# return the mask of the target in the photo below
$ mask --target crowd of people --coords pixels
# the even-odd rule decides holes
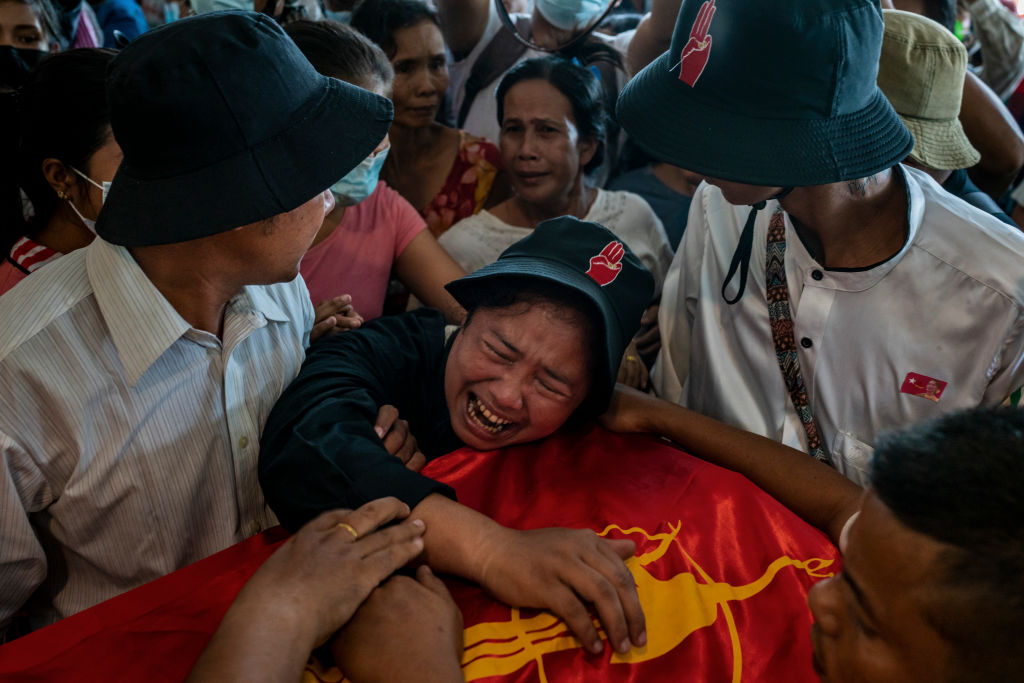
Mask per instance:
[[[350,680],[461,681],[461,616],[435,572],[464,577],[510,605],[551,610],[592,653],[643,647],[648,636],[635,584],[624,563],[636,547],[579,529],[512,530],[457,502],[451,488],[420,473],[425,464],[463,446],[488,451],[543,439],[568,424],[598,421],[612,431],[652,433],[748,478],[833,539],[844,555],[844,573],[812,589],[814,667],[829,681],[1011,681],[1024,664],[1015,642],[1024,628],[1024,420],[1018,406],[1024,392],[1024,135],[1010,108],[1024,93],[1024,22],[1000,0],[827,0],[756,4],[714,0],[325,0],[136,3],[132,0],[0,0],[0,123],[9,142],[0,169],[0,530],[0,627],[10,641],[281,524],[294,534],[245,587],[192,672],[192,679],[294,680],[312,650],[326,643]],[[405,656],[382,654],[400,628]]]

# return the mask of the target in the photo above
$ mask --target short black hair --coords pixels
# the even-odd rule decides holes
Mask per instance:
[[[437,12],[434,8],[421,0],[366,0],[352,15],[352,27],[380,46],[389,58],[393,58],[397,51],[397,45],[393,35],[398,29],[413,27],[425,21],[431,22],[440,29],[440,25]]]
[[[383,85],[385,91],[389,91],[394,77],[394,73],[389,61],[378,46],[357,31],[343,24],[332,21],[320,21],[298,20],[284,26],[284,31],[295,43],[307,59],[319,73],[357,85],[378,81]]]
[[[959,683],[1012,680],[1024,669],[1024,648],[1020,647],[1024,626],[1024,411],[1011,407],[972,410],[950,414],[908,430],[879,438],[874,457],[870,482],[879,498],[905,526],[951,547],[941,558],[944,574],[936,582],[942,589],[941,600],[929,610],[929,621],[954,649],[954,666],[950,679]]]
[[[585,295],[574,289],[549,280],[526,276],[509,275],[491,278],[476,287],[471,296],[459,299],[466,311],[463,327],[467,327],[476,311],[511,308],[521,304],[532,305],[548,305],[557,310],[562,311],[566,320],[582,326],[581,333],[587,342],[585,365],[590,382],[587,396],[571,417],[572,422],[588,420],[602,413],[607,408],[609,383],[604,366],[604,359],[606,355],[604,324],[596,305]]]
[[[17,123],[6,134],[13,138],[11,148],[17,150],[16,160],[8,170],[13,177],[4,176],[4,194],[18,197],[19,201],[5,201],[3,214],[0,218],[0,249],[6,254],[11,245],[24,234],[33,234],[46,225],[58,206],[58,196],[42,174],[42,161],[52,157],[86,174],[88,160],[111,136],[109,107],[106,94],[106,70],[116,53],[112,50],[97,48],[80,48],[46,56],[31,73],[28,80],[15,97],[7,99],[4,106],[13,108],[3,117]],[[25,192],[35,212],[30,226],[22,218],[19,188]]]
[[[530,80],[542,80],[548,82],[568,99],[571,105],[574,121],[581,138],[594,140],[598,143],[596,152],[584,167],[584,172],[589,173],[599,168],[603,160],[608,117],[604,104],[602,86],[597,76],[590,70],[559,56],[548,56],[524,60],[513,67],[503,77],[496,90],[498,124],[502,124],[504,113],[504,100],[509,90],[518,83]]]

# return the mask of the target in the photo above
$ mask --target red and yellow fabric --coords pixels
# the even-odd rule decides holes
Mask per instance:
[[[487,453],[462,450],[431,463],[424,472],[454,486],[462,502],[516,529],[548,526],[587,527],[607,536],[632,538],[639,552],[627,563],[636,580],[647,619],[648,645],[624,655],[589,656],[556,618],[547,613],[514,609],[487,598],[481,589],[456,580],[448,584],[465,616],[465,679],[490,682],[691,680],[705,682],[814,681],[808,635],[811,622],[804,595],[815,581],[838,571],[838,552],[825,537],[739,475],[707,464],[650,437],[614,435],[596,426],[578,432],[565,431],[543,442]],[[4,680],[81,680],[83,671],[95,679],[181,680],[199,654],[238,590],[283,536],[274,530],[0,648],[0,677]],[[306,681],[341,681],[341,673],[313,660],[306,671]]]

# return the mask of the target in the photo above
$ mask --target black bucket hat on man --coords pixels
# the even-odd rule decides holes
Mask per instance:
[[[514,287],[516,280],[537,279],[563,286],[582,295],[593,304],[599,316],[595,332],[605,339],[606,356],[602,361],[602,378],[594,383],[589,404],[603,411],[613,390],[619,366],[627,345],[639,329],[642,315],[654,296],[654,279],[642,262],[614,233],[599,224],[580,220],[569,215],[543,221],[528,235],[506,249],[496,261],[464,277],[447,284],[446,288],[460,304],[471,309],[478,303],[486,303],[486,292],[494,287],[505,288]]]
[[[819,185],[865,177],[894,166],[912,149],[913,139],[875,83],[884,26],[878,0],[817,0],[813,2],[741,2],[737,0],[683,0],[669,51],[656,59],[627,84],[618,100],[617,117],[634,141],[655,157],[703,175],[746,184],[788,187]]]
[[[125,155],[97,221],[97,232],[104,239],[123,246],[159,245],[201,238],[293,210],[326,189],[366,158],[387,133],[394,112],[390,101],[339,80],[320,75],[271,17],[254,12],[228,11],[187,18],[147,32],[127,46],[113,61],[107,75],[112,131]]]

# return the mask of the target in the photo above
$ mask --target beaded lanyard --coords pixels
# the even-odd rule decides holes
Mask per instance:
[[[822,446],[820,432],[811,410],[797,352],[790,309],[784,259],[786,246],[784,214],[780,206],[771,216],[766,241],[766,291],[771,331],[777,359],[788,392],[805,431],[809,453],[818,460],[829,463],[830,458]]]

